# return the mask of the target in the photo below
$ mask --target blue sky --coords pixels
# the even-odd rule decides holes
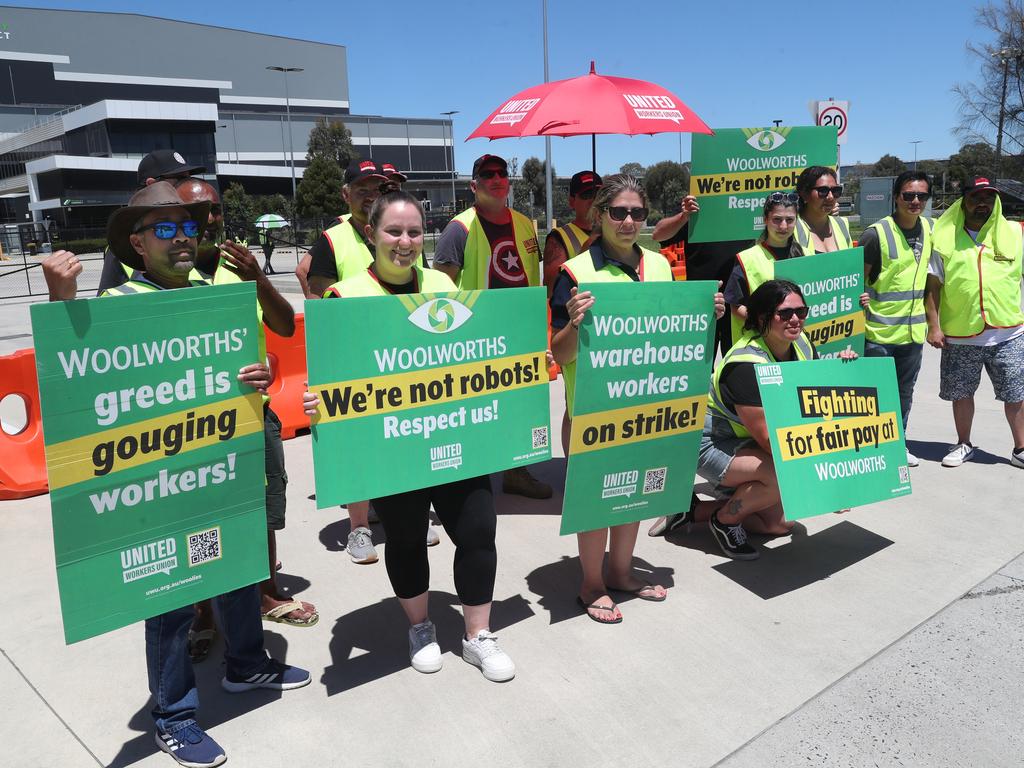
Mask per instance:
[[[974,3],[880,1],[807,3],[665,0],[630,2],[548,0],[551,80],[586,74],[593,58],[599,72],[654,81],[676,93],[713,128],[760,126],[780,118],[784,125],[810,124],[808,101],[832,97],[851,101],[849,140],[842,150],[842,162],[873,162],[887,152],[912,160],[912,140],[920,139],[919,158],[945,158],[960,147],[952,132],[958,108],[950,87],[977,74],[964,49],[968,38],[981,32],[975,25]],[[482,0],[353,2],[298,2],[294,0],[219,0],[214,2],[119,0],[86,3],[49,1],[24,6],[148,14],[348,46],[350,105],[354,113],[410,117],[437,116],[440,111],[455,110],[456,166],[467,173],[475,157],[488,151],[508,157],[544,157],[543,139],[462,141],[505,98],[543,80],[541,0],[495,3]],[[629,160],[646,164],[681,157],[678,134],[649,137],[598,137],[598,172],[610,173]],[[553,165],[563,176],[590,166],[590,139],[552,139]],[[682,159],[690,158],[690,136],[682,135]]]

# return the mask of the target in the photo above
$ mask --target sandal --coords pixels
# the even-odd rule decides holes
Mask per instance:
[[[667,591],[659,597],[655,591],[657,586],[649,583],[644,583],[642,586],[634,590],[617,588],[609,585],[608,590],[628,594],[642,600],[654,602],[662,602],[666,600],[667,596]]]
[[[307,610],[304,604],[299,600],[292,600],[285,603],[280,604],[268,611],[261,614],[263,620],[276,623],[281,623],[294,626],[305,627],[310,627],[316,624],[319,619],[319,614],[313,609],[309,617],[302,619],[289,617],[290,614],[298,610]]]
[[[204,660],[208,655],[212,647],[213,642],[216,636],[216,630],[212,628],[195,631],[189,628],[188,637],[188,646],[190,658],[193,663],[198,663]]]
[[[614,624],[618,624],[622,622],[622,616],[608,620],[600,619],[590,613],[591,609],[607,612],[609,615],[614,613],[617,607],[616,605],[608,606],[597,605],[596,601],[587,605],[581,597],[577,596],[577,602],[584,610],[589,618],[597,623],[610,625]]]

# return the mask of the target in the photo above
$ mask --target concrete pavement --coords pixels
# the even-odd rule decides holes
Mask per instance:
[[[395,767],[486,763],[499,766],[709,766],[725,759],[724,765],[1012,765],[1021,753],[1019,716],[1000,729],[997,713],[1013,711],[1024,676],[1020,660],[1021,592],[1015,588],[965,600],[959,599],[1000,570],[979,594],[1024,580],[1019,562],[1006,566],[1024,551],[1019,470],[1008,465],[1009,431],[986,381],[979,393],[974,441],[981,447],[977,460],[952,471],[937,464],[953,434],[949,406],[937,399],[938,353],[927,348],[911,425],[911,447],[924,461],[912,474],[914,493],[906,498],[806,520],[806,534],[766,543],[760,561],[728,562],[704,529],[666,541],[640,536],[636,564],[649,578],[671,588],[665,604],[623,601],[624,623],[607,628],[589,621],[574,604],[579,575],[574,538],[558,536],[560,496],[542,503],[497,494],[499,566],[492,625],[519,668],[514,682],[492,685],[459,657],[460,621],[451,576],[452,546],[445,536],[432,552],[432,618],[438,627],[446,667],[436,675],[419,675],[408,666],[405,621],[389,587],[383,565],[355,566],[342,551],[349,523],[337,509],[315,510],[309,436],[285,443],[290,481],[288,527],[278,538],[285,587],[318,605],[322,620],[312,629],[266,625],[270,653],[313,671],[313,685],[295,692],[229,695],[219,689],[221,646],[197,670],[202,705],[200,719],[238,766],[336,765],[367,761]],[[0,629],[0,735],[6,766],[171,766],[152,743],[141,623],[68,647],[63,643],[52,551],[48,496],[0,504],[0,556],[9,587],[9,609]],[[0,306],[0,337],[28,333],[27,302]],[[558,485],[564,476],[563,457],[536,468],[539,475]],[[561,383],[551,385],[553,427],[561,422]],[[296,304],[299,298],[284,276],[278,280]],[[913,683],[929,682],[928,695]]]

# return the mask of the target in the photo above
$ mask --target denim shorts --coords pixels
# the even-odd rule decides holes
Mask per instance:
[[[940,399],[950,401],[972,398],[980,384],[981,370],[985,369],[992,383],[996,399],[1003,402],[1015,403],[1024,401],[1024,334],[999,344],[988,346],[980,346],[961,344],[948,344],[942,349],[940,365]]]
[[[738,437],[734,434],[724,434],[722,429],[715,429],[712,425],[712,417],[710,412],[706,418],[699,449],[698,458],[697,473],[712,486],[712,490],[723,496],[731,495],[734,489],[722,484],[724,476],[737,452],[742,448],[757,445],[752,438]]]

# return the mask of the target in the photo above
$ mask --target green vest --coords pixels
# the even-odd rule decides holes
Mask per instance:
[[[360,273],[335,283],[325,293],[323,298],[336,297],[353,298],[392,295],[387,289],[369,269],[365,269]],[[458,290],[455,285],[447,275],[437,270],[414,265],[413,269],[416,283],[416,293],[437,293],[452,292]]]
[[[564,263],[561,267],[573,280],[577,286],[587,282],[631,282],[632,278],[616,265],[608,263],[599,270],[595,268],[591,254],[588,250]],[[673,277],[668,261],[659,253],[641,248],[641,259],[637,273],[641,282],[672,281]],[[567,413],[571,416],[573,412],[576,360],[561,365],[566,397]]]
[[[560,240],[567,254],[567,260],[573,258],[578,255],[584,250],[584,246],[590,238],[590,233],[585,231],[574,223],[570,222],[553,230],[548,236],[556,235]]]
[[[744,272],[748,288],[748,295],[753,293],[759,286],[775,277],[774,269],[776,260],[773,253],[759,241],[751,247],[737,254],[737,260]],[[730,313],[731,317],[732,338],[737,339],[744,334],[744,320]]]
[[[872,342],[890,345],[921,344],[925,341],[927,325],[923,302],[929,262],[932,249],[931,233],[933,225],[931,219],[921,216],[922,242],[921,256],[916,258],[912,248],[891,215],[871,225],[878,237],[881,256],[878,278],[866,288],[869,298],[869,305],[866,311],[865,338]]]
[[[334,256],[337,274],[339,282],[347,278],[362,272],[373,262],[373,252],[365,241],[355,229],[358,225],[350,221],[350,215],[342,218],[341,222],[325,230],[324,234],[330,242]]]
[[[720,377],[727,364],[746,362],[758,364],[777,362],[763,338],[757,335],[755,331],[748,331],[740,336],[716,367],[713,373],[709,397],[708,406],[712,421],[712,433],[715,433],[716,422],[726,421],[736,437],[749,438],[751,434],[737,414],[726,406],[721,395],[720,386]],[[802,332],[793,345],[796,355],[796,359],[800,361],[814,359],[814,346]]]
[[[932,248],[943,258],[944,280],[940,297],[940,328],[945,335],[953,337],[973,337],[990,328],[1012,328],[1024,324],[1024,313],[1021,309],[1022,249],[1022,225],[1018,222],[1011,222],[1002,217],[1001,200],[997,195],[990,218],[978,233],[977,244],[965,230],[961,199],[954,204],[936,221],[932,236]]]
[[[829,216],[830,227],[836,242],[837,250],[843,250],[853,247],[853,241],[850,235],[849,227],[846,219],[842,217]],[[802,218],[798,216],[796,220],[794,236],[803,251],[803,255],[815,255],[811,231]]]
[[[464,253],[463,264],[458,281],[458,288],[464,290],[478,290],[487,288],[492,248],[485,232],[478,220],[478,215],[475,207],[471,207],[454,217],[453,221],[457,222],[467,230],[468,235]],[[516,248],[529,286],[540,286],[540,254],[536,234],[531,221],[517,211],[509,209],[513,226]]]

